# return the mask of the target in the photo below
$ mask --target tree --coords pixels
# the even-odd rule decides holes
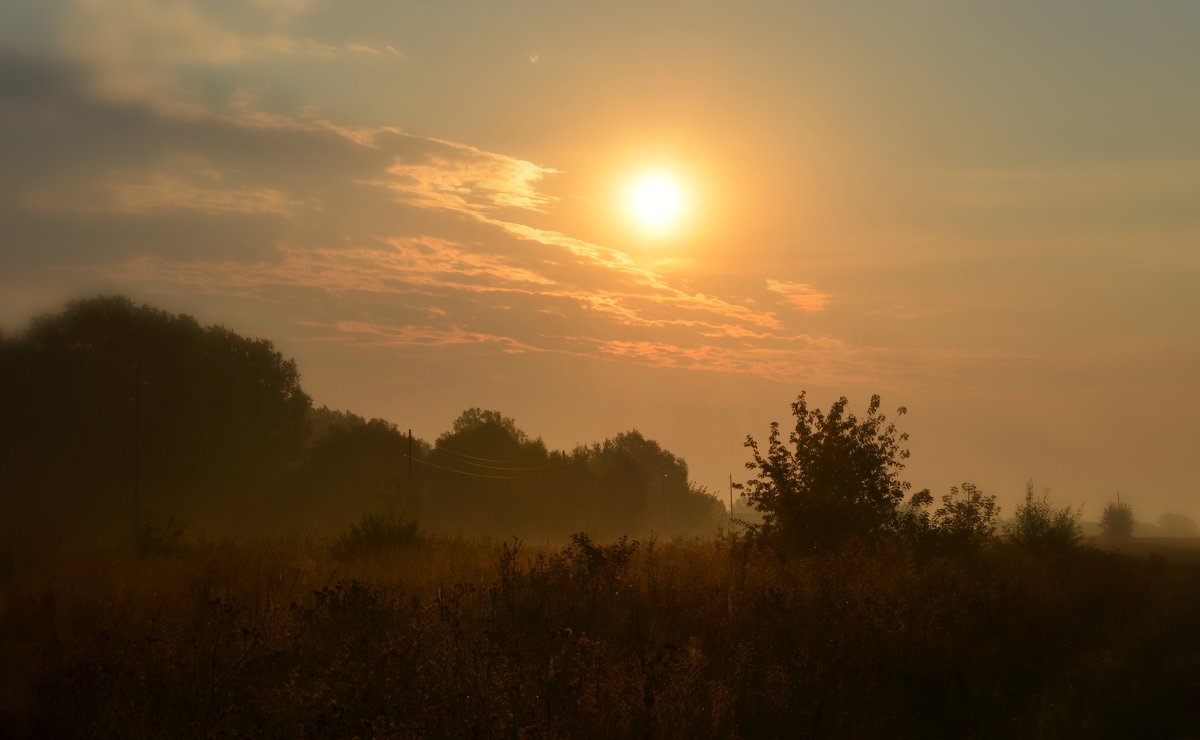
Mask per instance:
[[[278,512],[275,516],[294,529],[327,529],[349,526],[363,514],[380,511],[406,520],[420,514],[418,498],[409,489],[409,439],[395,425],[378,418],[368,420],[355,414],[321,407],[309,413],[313,434],[303,460],[280,486],[272,503]],[[428,446],[420,439],[413,444],[414,456],[422,460]]]
[[[308,433],[309,396],[301,389],[295,362],[282,356],[269,341],[244,338],[222,327],[203,327],[191,316],[173,314],[118,296],[103,296],[69,303],[63,312],[36,318],[26,330],[0,342],[0,469],[5,469],[12,497],[5,503],[21,509],[25,519],[53,518],[55,526],[74,523],[91,529],[129,524],[133,490],[139,493],[142,515],[151,510],[193,518],[204,509],[213,512],[261,490],[301,456]]]
[[[1007,537],[1017,545],[1033,551],[1059,550],[1073,547],[1079,543],[1081,536],[1079,514],[1070,508],[1056,509],[1049,504],[1049,490],[1044,491],[1041,497],[1035,496],[1033,482],[1029,481],[1026,485],[1024,503],[1018,506],[1013,520],[1006,529]]]
[[[1128,503],[1119,502],[1119,498],[1116,502],[1111,501],[1106,504],[1100,520],[1103,536],[1110,539],[1124,540],[1132,537],[1135,524],[1135,519],[1132,508]]]
[[[1186,515],[1175,513],[1164,513],[1157,520],[1163,536],[1172,537],[1197,537],[1198,529],[1195,519]]]
[[[864,419],[847,412],[848,400],[841,396],[826,413],[809,407],[804,391],[790,407],[797,422],[784,442],[778,422],[771,423],[766,455],[752,436],[748,436],[745,444],[751,451],[753,459],[745,465],[758,476],[747,484],[746,499],[764,516],[761,524],[752,526],[752,532],[790,548],[808,549],[835,545],[849,538],[871,536],[896,525],[898,508],[911,484],[898,478],[910,451],[903,447],[909,435],[899,432],[880,411],[880,396],[873,396]],[[901,406],[896,413],[902,416],[907,410]]]
[[[935,528],[950,541],[961,544],[977,544],[991,538],[995,532],[999,509],[995,495],[985,495],[982,490],[970,483],[964,482],[961,487],[951,487],[951,493],[943,497],[941,506],[934,514]]]
[[[542,439],[532,439],[516,425],[515,421],[497,411],[472,408],[466,410],[453,422],[452,429],[437,439],[426,461],[418,460],[421,477],[428,485],[417,485],[427,500],[426,510],[431,524],[473,532],[499,531],[506,534],[518,531],[529,532],[529,513],[538,511],[537,502],[545,499],[547,489],[559,480],[561,465],[551,457]]]

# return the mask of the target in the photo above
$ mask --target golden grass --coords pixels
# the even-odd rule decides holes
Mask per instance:
[[[1038,557],[998,544],[975,553],[929,556],[898,542],[851,546],[824,556],[786,560],[735,537],[662,543],[599,544],[580,538],[565,547],[440,538],[369,557],[336,559],[323,538],[191,543],[176,556],[140,558],[122,544],[9,546],[0,593],[0,735],[253,736],[627,736],[1014,737],[1169,735],[1187,728],[1192,691],[1200,688],[1200,574],[1195,567],[1084,550]]]

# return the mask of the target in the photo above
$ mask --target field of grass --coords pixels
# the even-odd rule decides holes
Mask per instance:
[[[410,545],[350,557],[319,539],[184,544],[175,554],[139,556],[128,545],[7,544],[0,559],[0,737],[372,736],[435,737],[1180,737],[1200,732],[1200,565],[1192,558],[1134,557],[1087,548],[1037,556],[997,542],[981,550],[950,555],[918,552],[897,542],[850,546],[824,555],[786,560],[735,537],[670,542],[597,544],[581,536],[560,546],[422,538]]]

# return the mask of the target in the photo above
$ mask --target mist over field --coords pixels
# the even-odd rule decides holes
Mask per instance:
[[[1194,726],[1200,645],[1192,626],[1200,615],[1200,544],[1194,519],[1177,514],[1139,525],[1130,501],[1111,500],[1087,537],[1080,512],[1027,485],[1023,503],[1004,520],[996,496],[967,481],[938,496],[905,480],[908,435],[876,396],[860,411],[843,398],[824,411],[801,394],[791,407],[792,422],[746,439],[748,481],[729,487],[734,516],[714,494],[689,480],[687,462],[632,429],[572,450],[552,450],[499,412],[469,407],[434,441],[421,440],[388,422],[312,405],[296,364],[263,341],[112,295],[77,301],[0,341],[0,382],[7,392],[2,443],[4,547],[0,549],[0,645],[7,671],[0,689],[0,727],[6,736],[118,735],[627,736],[1063,736],[1173,735]]]

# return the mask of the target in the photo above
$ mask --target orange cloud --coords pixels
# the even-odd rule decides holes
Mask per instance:
[[[115,173],[104,176],[96,183],[76,182],[68,185],[44,186],[28,193],[23,200],[25,205],[34,209],[78,213],[114,213],[124,215],[141,215],[157,211],[188,210],[214,214],[268,214],[285,217],[294,216],[304,209],[319,209],[316,204],[291,197],[277,189],[268,187],[254,188],[225,187],[163,172],[143,172],[139,173]]]
[[[333,324],[338,334],[321,337],[327,341],[346,342],[363,345],[395,348],[487,344],[500,345],[504,353],[519,353],[540,351],[539,349],[511,337],[464,329],[456,326],[442,329],[428,326],[407,325],[393,326],[368,322],[341,321]]]
[[[781,294],[788,303],[807,313],[817,313],[826,309],[830,300],[830,296],[805,283],[796,283],[771,279],[767,279],[766,284],[769,291]]]

